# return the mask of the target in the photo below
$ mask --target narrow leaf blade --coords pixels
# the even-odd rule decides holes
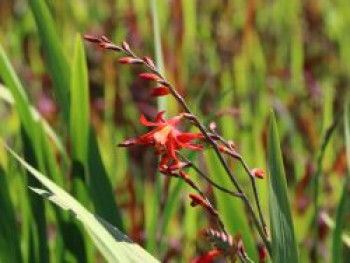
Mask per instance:
[[[272,258],[274,262],[298,263],[298,253],[295,239],[294,230],[287,190],[286,178],[281,153],[277,128],[274,116],[272,112],[270,121],[269,134],[268,161],[270,175],[269,180],[269,195],[270,217],[270,223],[272,242],[272,250],[273,248]]]

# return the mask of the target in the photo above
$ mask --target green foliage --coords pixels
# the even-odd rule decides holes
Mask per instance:
[[[63,115],[66,121],[68,121],[69,113],[69,97],[70,77],[69,66],[62,49],[60,43],[63,43],[57,33],[54,22],[44,0],[30,0],[29,2],[38,30],[44,53],[46,64],[55,86],[55,93],[63,111]]]
[[[74,217],[82,223],[96,245],[100,251],[109,262],[136,262],[141,259],[144,262],[158,262],[157,260],[133,242],[116,228],[112,228],[108,230],[99,221],[97,216],[90,213],[71,196],[39,172],[32,167],[14,152],[10,148],[6,148],[10,153],[14,157],[25,167],[28,172],[40,182],[45,189],[42,189],[30,187],[31,190],[49,200],[65,210],[70,212]]]
[[[275,262],[287,262],[294,263],[299,262],[298,256],[298,252],[294,234],[294,227],[290,208],[290,204],[287,190],[286,179],[279,142],[278,132],[274,116],[272,112],[270,121],[269,132],[268,162],[269,164],[269,194],[270,216],[270,222],[272,245],[272,260]]]

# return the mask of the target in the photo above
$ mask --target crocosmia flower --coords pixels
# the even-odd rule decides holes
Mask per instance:
[[[121,147],[128,147],[134,145],[144,145],[150,147],[154,147],[156,154],[160,155],[161,159],[159,167],[161,171],[166,171],[171,172],[171,171],[183,168],[187,164],[180,161],[176,153],[179,150],[184,148],[197,151],[203,149],[203,145],[193,143],[194,140],[200,140],[204,139],[203,135],[199,133],[182,132],[177,127],[184,117],[181,114],[167,120],[163,119],[164,111],[158,113],[155,122],[149,122],[143,114],[141,114],[140,119],[141,124],[148,127],[155,127],[153,130],[137,138],[129,139],[118,145]]]

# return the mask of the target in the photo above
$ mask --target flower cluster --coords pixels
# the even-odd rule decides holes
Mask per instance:
[[[159,168],[160,172],[172,175],[176,171],[188,165],[188,163],[181,161],[176,152],[182,149],[188,149],[198,151],[203,150],[204,148],[203,144],[195,144],[193,140],[203,140],[204,138],[201,133],[195,133],[183,132],[178,129],[178,126],[185,116],[181,114],[167,120],[163,119],[164,111],[158,113],[155,122],[148,121],[142,113],[140,119],[141,124],[148,127],[154,127],[153,130],[137,138],[129,139],[118,145],[121,147],[128,147],[134,145],[144,145],[155,149],[155,153],[161,157]]]
[[[243,243],[239,235],[232,238],[226,231],[219,214],[206,196],[200,189],[194,181],[188,177],[183,168],[187,167],[191,167],[209,183],[213,186],[222,191],[233,196],[240,197],[245,203],[253,218],[259,232],[265,244],[269,246],[268,235],[266,231],[266,225],[262,214],[256,187],[255,182],[256,178],[263,179],[265,175],[263,170],[259,168],[250,169],[235,148],[235,144],[231,141],[227,141],[218,134],[216,130],[216,125],[213,121],[209,126],[209,130],[192,114],[184,99],[177,91],[163,76],[157,69],[153,61],[147,56],[140,58],[133,53],[128,44],[124,42],[119,46],[115,45],[108,39],[104,36],[100,37],[85,36],[86,40],[99,46],[104,49],[120,52],[126,55],[117,61],[122,64],[137,64],[145,66],[149,71],[140,74],[139,77],[144,80],[158,83],[151,90],[150,95],[153,97],[165,96],[171,94],[183,108],[185,113],[181,113],[168,119],[164,119],[164,111],[158,113],[154,122],[150,121],[142,114],[140,116],[140,123],[147,127],[152,127],[152,130],[138,137],[129,139],[119,144],[120,147],[128,147],[136,145],[142,145],[154,149],[155,154],[159,156],[160,160],[158,169],[163,174],[178,177],[185,181],[198,194],[188,194],[191,201],[191,206],[196,206],[200,207],[210,215],[215,223],[218,230],[208,229],[204,234],[215,247],[215,249],[211,250],[202,256],[197,258],[192,262],[213,262],[219,257],[229,257],[233,260],[238,256],[244,263],[248,258],[244,249]],[[186,149],[197,151],[202,151],[206,145],[214,149],[227,174],[238,192],[232,192],[232,191],[215,183],[197,167],[185,157],[180,154],[181,150]],[[230,170],[223,155],[229,156],[240,162],[251,180],[253,189],[254,197],[259,214],[259,218],[255,213],[247,197],[236,178]],[[195,133],[182,131],[179,127],[182,123],[186,119],[196,126],[200,132]],[[261,250],[262,255],[261,258],[265,258],[266,250]]]

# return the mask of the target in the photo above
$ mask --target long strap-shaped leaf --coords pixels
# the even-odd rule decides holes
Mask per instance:
[[[130,239],[116,229],[112,232],[107,231],[105,227],[106,223],[102,225],[97,217],[84,208],[84,207],[65,191],[31,166],[7,146],[5,146],[9,153],[14,157],[38,180],[39,180],[46,189],[30,188],[35,192],[45,197],[63,209],[72,212],[77,219],[82,223],[92,238],[94,242],[100,251],[109,262],[160,262],[135,243],[131,242]]]
[[[298,262],[298,255],[297,246],[295,240],[294,231],[287,190],[287,187],[281,152],[279,144],[279,140],[277,128],[273,112],[271,116],[269,131],[269,137],[268,160],[270,176],[269,177],[269,195],[270,217],[272,245],[273,252],[272,257],[273,262],[296,263]]]
[[[339,203],[337,208],[335,229],[333,234],[332,255],[332,262],[337,263],[346,262],[346,260],[343,256],[343,251],[342,236],[344,229],[346,225],[346,219],[348,215],[350,215],[350,171],[350,102],[345,105],[344,113],[345,139],[347,157],[348,171],[347,176],[345,180],[342,192]]]
[[[52,79],[55,87],[54,91],[63,113],[64,118],[67,122],[69,118],[69,105],[70,101],[69,98],[70,76],[70,68],[68,62],[65,57],[61,45],[61,40],[57,33],[54,21],[44,0],[30,0],[29,3],[31,9],[37,26],[44,53],[46,65]]]

